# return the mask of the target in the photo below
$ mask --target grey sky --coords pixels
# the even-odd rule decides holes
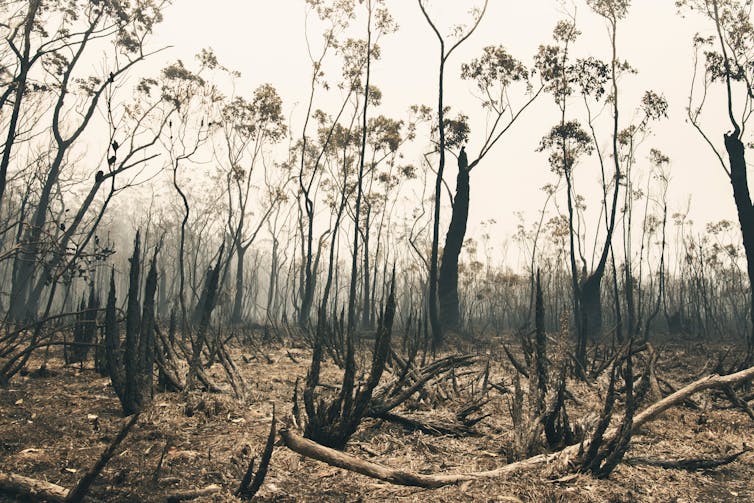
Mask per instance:
[[[652,89],[664,95],[670,103],[670,119],[654,126],[655,133],[639,151],[639,169],[644,169],[650,146],[659,148],[672,159],[671,212],[684,209],[689,195],[693,198],[691,217],[700,224],[723,218],[736,219],[730,185],[708,147],[685,119],[693,61],[691,39],[696,31],[708,31],[709,27],[697,15],[678,16],[673,0],[634,0],[627,19],[619,25],[618,42],[619,57],[628,60],[640,73],[623,79],[620,101],[624,127],[634,111],[644,90]],[[264,82],[271,82],[283,97],[286,116],[292,114],[294,133],[298,135],[307,96],[310,68],[304,35],[304,0],[175,0],[158,32],[157,42],[175,45],[166,57],[189,59],[202,47],[212,47],[223,64],[242,72],[241,86],[249,90]],[[498,222],[495,234],[509,235],[515,227],[514,211],[524,211],[531,222],[545,199],[540,187],[555,180],[547,165],[546,154],[534,152],[540,139],[555,122],[555,106],[551,97],[543,95],[517,126],[478,167],[472,178],[471,232],[479,231],[479,222],[492,218]],[[468,150],[476,152],[485,117],[474,95],[474,85],[459,78],[460,64],[480,54],[484,46],[501,44],[528,66],[539,44],[550,42],[553,24],[564,17],[564,5],[556,0],[492,0],[478,31],[451,57],[446,74],[446,103],[472,117],[472,132]],[[403,119],[409,106],[418,103],[436,105],[437,42],[414,0],[387,0],[387,5],[401,29],[381,40],[382,59],[373,66],[372,80],[385,94],[379,113]],[[581,1],[566,5],[567,11],[576,6],[578,28],[583,33],[574,49],[574,56],[593,55],[607,60],[609,53],[606,25]],[[452,25],[469,21],[468,9],[483,2],[467,0],[435,0],[430,3],[430,13],[446,34]],[[724,111],[718,107],[724,89],[717,87],[710,98],[704,118],[705,129],[722,150],[722,134],[727,128]],[[577,180],[590,208],[598,208],[599,198],[594,195],[599,171],[593,159],[578,167]],[[319,44],[319,32],[314,22],[309,36],[314,45]],[[601,128],[601,148],[608,146],[609,128]],[[456,168],[452,165],[447,178],[452,185]],[[327,109],[328,103],[326,98],[315,105]],[[583,109],[575,101],[571,110]]]

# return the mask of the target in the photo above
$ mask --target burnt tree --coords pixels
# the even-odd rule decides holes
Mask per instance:
[[[139,306],[140,274],[140,236],[137,231],[133,254],[130,260],[129,285],[125,324],[126,330],[124,344],[122,348],[116,314],[116,295],[114,272],[111,273],[110,286],[105,317],[105,339],[108,371],[115,391],[122,405],[125,415],[139,413],[151,399],[153,390],[153,375],[155,356],[155,295],[157,287],[156,253],[152,258],[144,291],[143,305]]]
[[[467,226],[470,198],[470,172],[465,148],[462,146],[458,159],[458,172],[456,184],[456,192],[453,205],[451,220],[446,236],[439,273],[438,284],[438,291],[440,311],[440,320],[443,326],[450,327],[457,326],[459,319],[458,272],[458,260],[462,248]]]

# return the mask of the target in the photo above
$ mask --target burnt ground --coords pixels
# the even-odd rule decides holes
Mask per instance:
[[[307,349],[267,344],[264,358],[236,348],[233,355],[248,384],[248,400],[243,404],[227,393],[159,393],[92,487],[91,496],[103,501],[163,501],[170,492],[216,484],[223,488],[221,493],[194,501],[240,501],[233,495],[251,457],[261,454],[269,429],[273,402],[282,421],[290,420],[291,398],[296,379],[305,377],[310,355]],[[278,441],[264,485],[256,497],[260,501],[371,501],[678,502],[754,502],[754,453],[748,452],[731,464],[711,470],[686,471],[622,463],[606,481],[583,475],[565,477],[547,465],[506,479],[478,481],[432,490],[396,486],[332,467],[293,453]],[[42,356],[30,360],[26,375],[16,376],[8,389],[0,389],[0,470],[45,480],[70,488],[95,461],[123,425],[122,411],[108,379],[101,376],[90,367],[66,366],[54,351],[46,361],[47,372],[37,372]],[[346,449],[349,453],[384,465],[422,473],[449,473],[488,470],[508,462],[513,435],[509,409],[512,395],[491,388],[483,413],[491,414],[475,427],[479,435],[461,438],[429,435],[379,421],[366,419]],[[686,407],[671,409],[634,436],[627,457],[670,459],[722,456],[741,448],[742,444],[754,445],[754,422],[713,391],[695,396],[699,411]],[[689,344],[667,344],[661,350],[657,375],[680,386],[696,378],[718,349]],[[568,403],[571,419],[600,411],[606,385],[604,378],[591,387],[574,381],[568,385],[578,402]],[[440,420],[456,411],[468,392],[462,389],[433,404],[413,403],[415,410]],[[510,390],[514,371],[505,357],[491,352],[490,380]],[[323,379],[336,384],[338,369],[328,366]],[[219,383],[225,382],[222,368],[217,365],[208,371]],[[156,468],[164,451],[164,463],[155,481]],[[475,376],[484,370],[483,362],[472,367]],[[0,501],[15,501],[8,496],[0,496]]]

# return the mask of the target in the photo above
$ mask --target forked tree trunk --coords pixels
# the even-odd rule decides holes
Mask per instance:
[[[155,357],[155,297],[157,286],[156,254],[152,258],[144,289],[143,307],[139,305],[138,294],[140,287],[140,237],[138,231],[134,243],[134,251],[130,260],[129,285],[125,323],[126,331],[124,345],[121,352],[120,338],[116,313],[116,297],[114,275],[111,271],[110,286],[105,316],[105,340],[108,371],[115,391],[120,401],[125,414],[130,415],[141,411],[152,398],[153,386],[153,373]]]

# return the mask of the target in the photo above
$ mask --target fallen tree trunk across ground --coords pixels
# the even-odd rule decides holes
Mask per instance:
[[[743,449],[732,454],[718,458],[692,458],[673,460],[663,460],[639,457],[625,459],[624,462],[632,466],[639,465],[654,466],[666,469],[676,469],[692,471],[703,469],[712,469],[729,464],[736,460],[742,455],[753,450],[744,444]]]
[[[84,499],[91,485],[114,454],[117,448],[138,420],[140,414],[136,413],[131,416],[124,424],[121,429],[91,469],[85,473],[76,486],[71,490],[48,482],[11,473],[6,474],[0,473],[0,493],[10,493],[34,501],[46,501],[56,503],[62,502],[69,503],[79,503]]]
[[[25,501],[55,503],[70,503],[73,493],[64,487],[46,481],[35,479],[12,473],[0,473],[0,495],[7,494],[19,497]],[[222,488],[215,484],[197,489],[180,490],[170,494],[165,499],[169,503],[192,500],[201,497],[209,496],[221,492]],[[89,497],[88,501],[98,501]]]
[[[435,488],[475,480],[503,477],[542,465],[552,463],[567,465],[577,458],[580,452],[585,452],[588,442],[572,445],[554,453],[542,454],[488,471],[456,474],[419,474],[391,468],[375,463],[320,445],[289,430],[283,429],[280,434],[286,446],[298,454],[318,460],[334,466],[399,485]],[[683,402],[696,393],[713,388],[723,388],[740,384],[754,379],[754,366],[744,370],[724,376],[713,374],[694,381],[668,396],[654,403],[635,416],[632,427],[632,432],[637,432],[642,426],[655,419],[665,411]],[[608,442],[612,441],[619,432],[617,428],[611,428],[604,435]]]
[[[51,503],[64,503],[69,494],[69,490],[61,486],[46,481],[35,479],[12,473],[0,473],[0,494],[4,493],[19,496],[34,501],[47,501]]]

